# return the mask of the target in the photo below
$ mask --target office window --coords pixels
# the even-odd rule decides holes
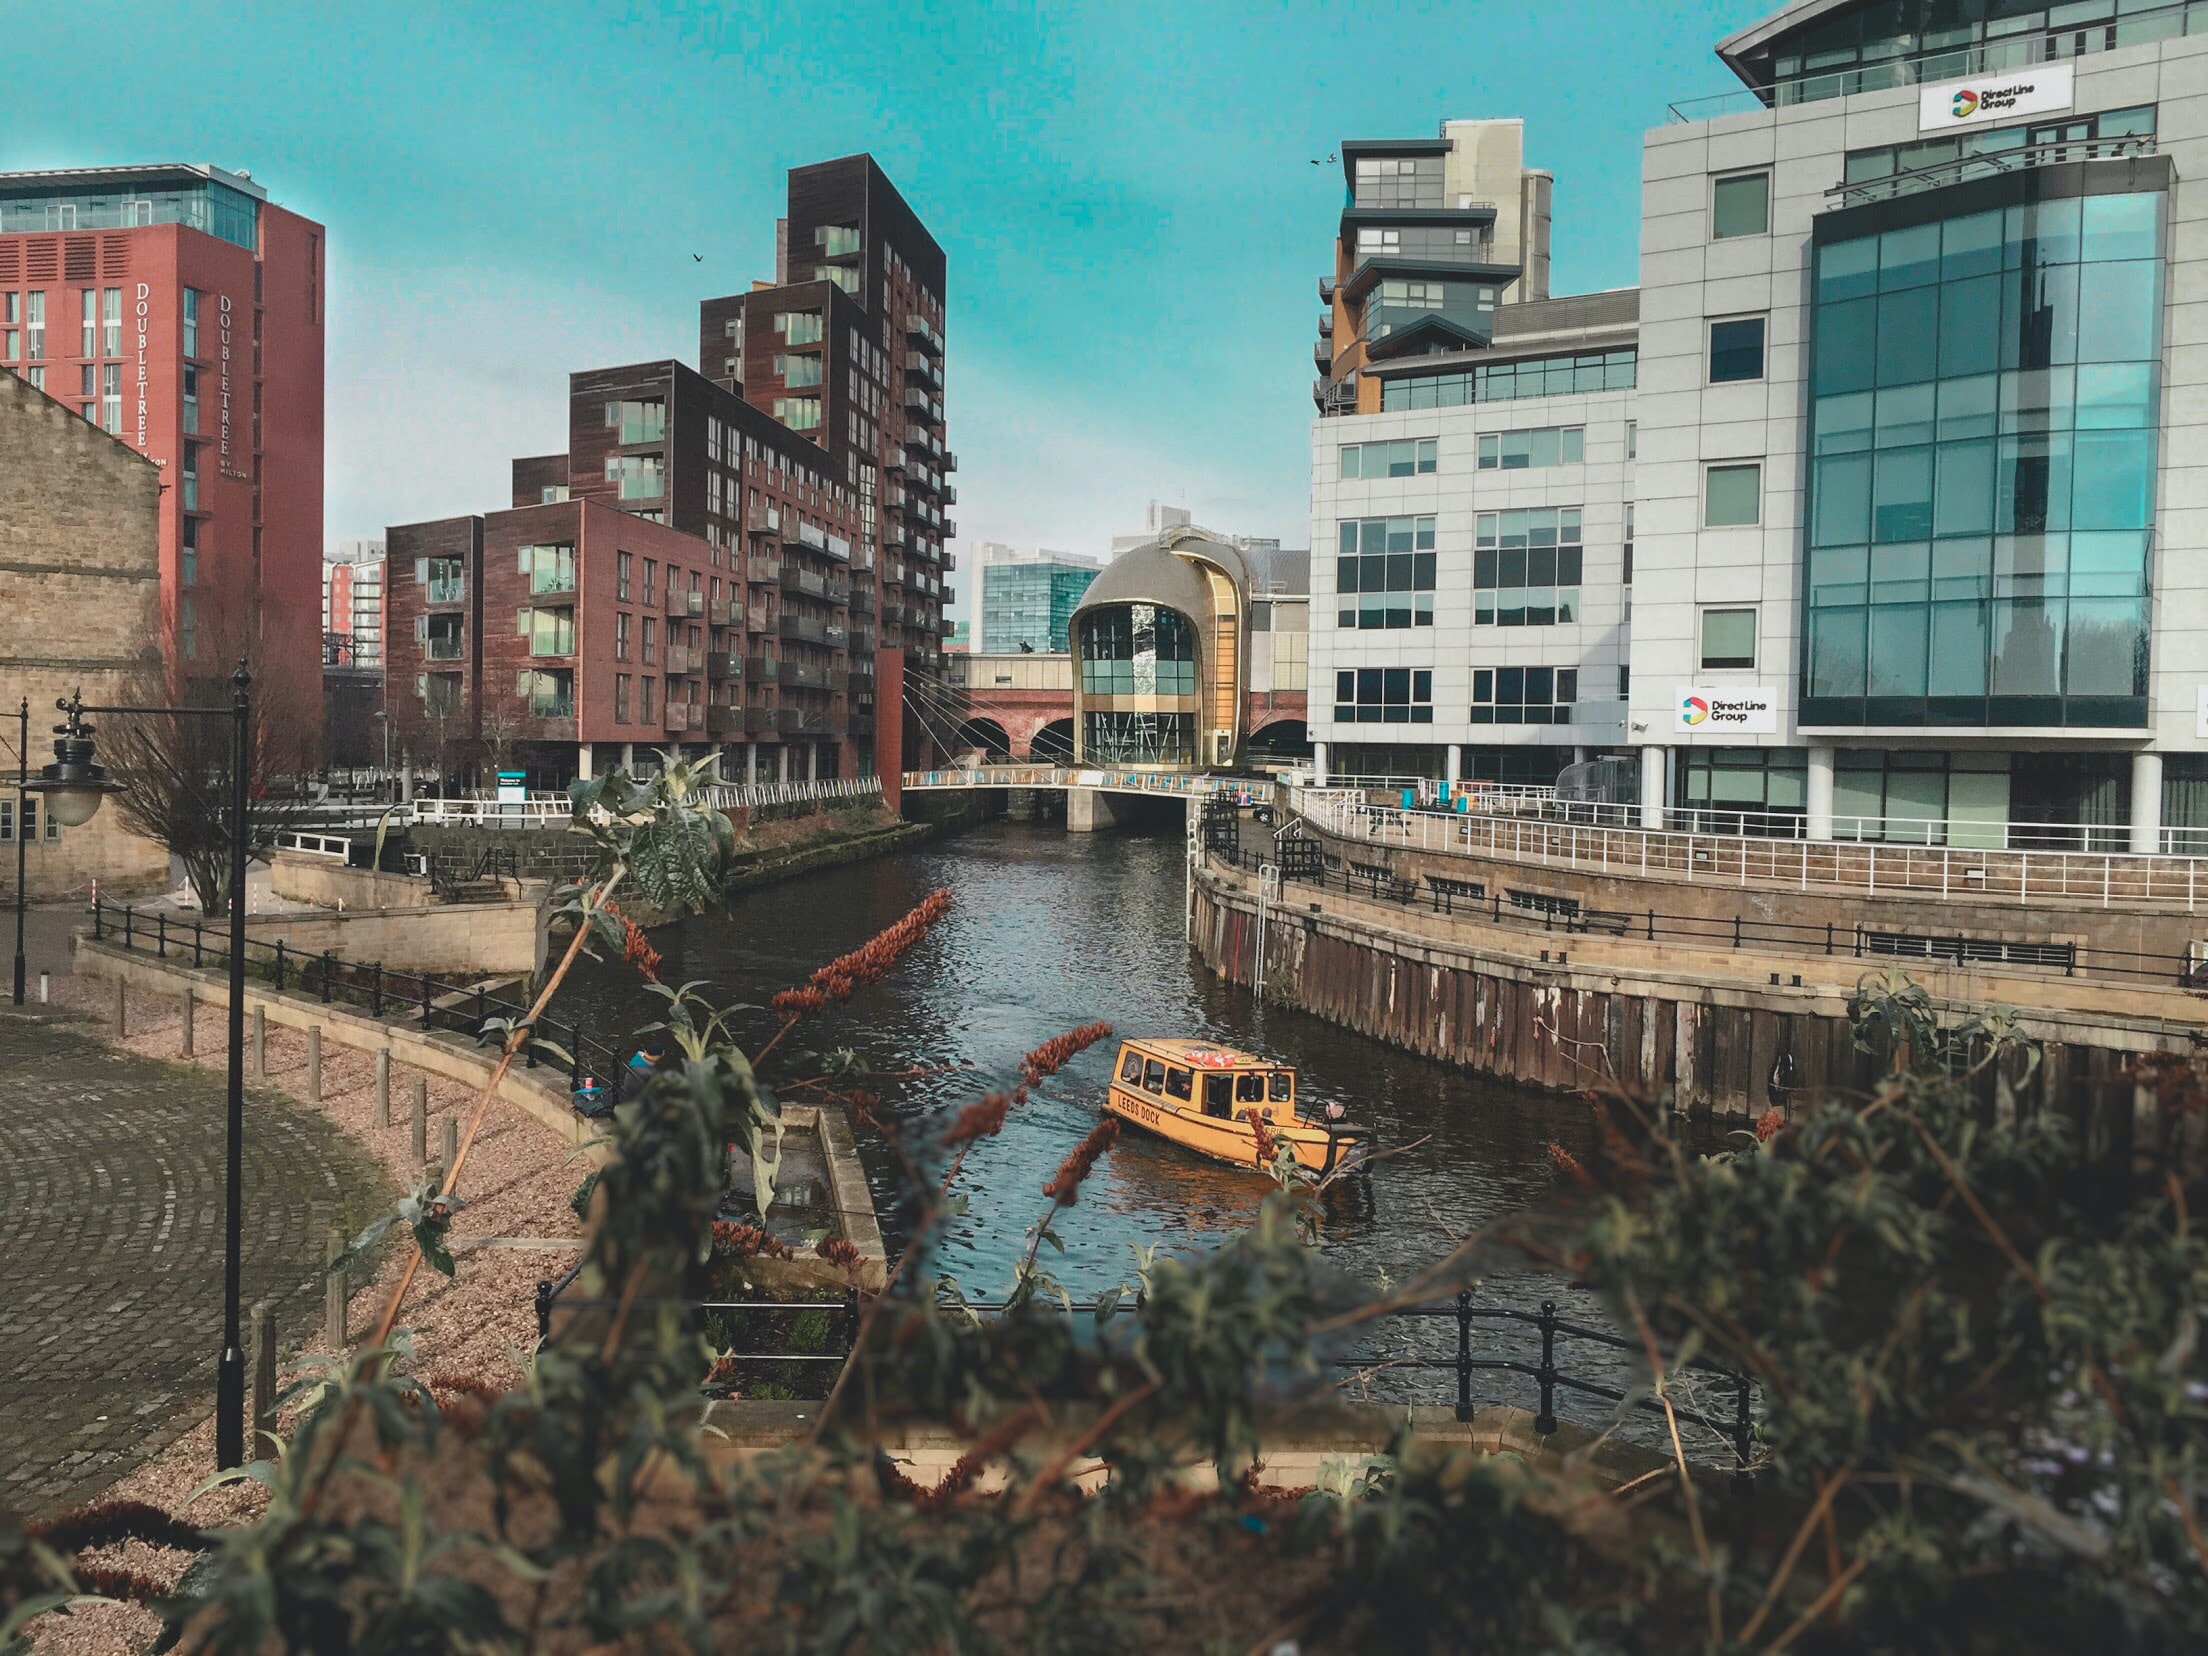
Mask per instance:
[[[24,376],[27,383],[35,389],[42,391],[46,388],[46,370],[44,366],[32,366],[27,369]]]
[[[187,363],[182,370],[182,430],[188,434],[196,434],[199,429],[198,368]]]
[[[1626,421],[1625,426],[1625,447],[1626,457],[1629,461],[1637,458],[1637,421]]]
[[[631,659],[631,645],[632,615],[626,611],[617,611],[615,618],[614,656],[617,661],[627,661]]]
[[[1635,503],[1628,501],[1623,506],[1623,565],[1622,584],[1630,589],[1633,582],[1635,527]]]
[[[114,287],[104,289],[102,297],[103,355],[120,358],[122,354],[122,289]]]
[[[1474,673],[1470,722],[1478,724],[1523,725],[1530,724],[1568,724],[1573,722],[1577,693],[1577,668],[1526,667],[1522,668],[1477,669]]]
[[[14,292],[0,293],[0,361],[15,361],[19,358],[21,344],[22,296]]]
[[[1479,469],[1518,470],[1584,462],[1584,427],[1541,427],[1479,436]]]
[[[1708,379],[1712,385],[1762,380],[1765,375],[1765,349],[1766,319],[1761,317],[1712,321],[1709,331]]]
[[[122,365],[118,363],[103,364],[101,371],[101,422],[105,430],[112,434],[120,434],[122,418]]]
[[[45,357],[46,294],[42,291],[30,291],[26,296],[26,357],[35,362]]]
[[[198,357],[198,319],[200,295],[196,290],[185,288],[183,294],[182,348],[184,357],[191,358]]]
[[[1334,719],[1338,723],[1380,724],[1431,724],[1431,670],[1400,668],[1362,668],[1337,671]]]
[[[630,723],[630,694],[631,676],[627,674],[615,674],[614,681],[613,719],[617,724]]]
[[[1712,240],[1766,234],[1769,228],[1769,202],[1770,176],[1765,171],[1718,178],[1713,183],[1711,217]]]
[[[631,553],[620,549],[616,554],[616,601],[624,603],[631,601],[632,573],[633,558]]]
[[[1382,384],[1383,412],[1481,404],[1537,397],[1635,388],[1637,377],[1637,353],[1631,348],[1616,351],[1524,359],[1443,373],[1384,377]]]
[[[1703,669],[1753,669],[1756,664],[1757,634],[1757,610],[1750,608],[1709,609],[1702,611],[1700,664]]]
[[[1582,514],[1581,508],[1539,508],[1478,515],[1476,522],[1474,568],[1474,623],[1504,626],[1529,626],[1576,622],[1583,569]]]
[[[1346,519],[1339,524],[1337,571],[1338,623],[1342,628],[1372,630],[1432,626],[1436,565],[1434,520],[1433,516]]]
[[[1761,462],[1714,464],[1706,468],[1704,524],[1708,527],[1751,526],[1760,523]]]
[[[96,364],[87,362],[80,367],[80,396],[90,398],[97,396],[98,369]]]
[[[1437,442],[1429,438],[1342,445],[1340,449],[1340,476],[1343,480],[1392,478],[1434,473],[1437,468]]]
[[[93,287],[82,290],[82,336],[80,356],[84,358],[96,358],[99,354],[99,291]]]

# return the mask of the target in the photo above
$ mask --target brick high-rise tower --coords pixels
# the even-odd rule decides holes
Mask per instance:
[[[184,651],[205,653],[259,631],[257,671],[268,694],[296,694],[317,705],[324,477],[325,233],[322,226],[275,205],[249,176],[200,165],[160,164],[0,174],[0,364],[162,466],[159,547],[163,623]]]

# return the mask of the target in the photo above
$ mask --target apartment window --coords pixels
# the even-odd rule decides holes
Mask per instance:
[[[822,403],[819,397],[778,397],[772,400],[774,417],[790,429],[804,431],[819,429],[822,422]]]
[[[831,282],[847,293],[856,293],[859,283],[859,272],[855,269],[838,265],[814,266],[811,279]]]
[[[58,819],[48,813],[43,820],[44,833],[40,834],[41,820],[38,795],[33,794],[23,798],[25,841],[35,843],[42,837],[48,842],[61,838],[62,826]],[[12,793],[0,799],[0,843],[13,843],[16,838],[14,814],[17,802],[16,796]]]
[[[184,357],[193,358],[198,356],[198,321],[200,293],[187,287],[183,292],[182,348]]]
[[[824,381],[822,359],[818,354],[802,354],[777,354],[773,359],[773,372],[790,387],[818,386]]]
[[[1770,174],[1761,171],[1718,178],[1712,183],[1711,239],[1725,239],[1766,234],[1769,228]]]
[[[641,602],[648,606],[654,603],[657,582],[658,564],[656,560],[647,558],[643,561],[642,572]]]
[[[1340,448],[1340,476],[1343,480],[1392,478],[1436,473],[1437,465],[1437,440],[1429,438],[1344,445]]]
[[[775,331],[790,345],[820,343],[824,336],[823,314],[816,312],[792,311],[777,314],[774,319]]]
[[[651,664],[657,662],[657,622],[655,618],[646,615],[641,622],[641,659],[644,663]]]
[[[92,288],[82,290],[82,335],[80,356],[84,358],[96,358],[99,354],[100,313],[99,308],[99,290]]]
[[[22,319],[22,296],[14,292],[0,293],[0,361],[14,361],[19,357],[21,340],[20,327]]]
[[[638,679],[638,709],[639,723],[650,724],[654,722],[654,697],[656,680],[648,675]]]
[[[201,519],[187,515],[182,519],[180,553],[180,584],[189,587],[196,585],[197,560],[199,548]]]
[[[198,415],[199,411],[198,384],[199,369],[187,363],[182,370],[182,430],[188,434],[196,434],[199,429]]]
[[[1630,461],[1637,458],[1637,421],[1626,421],[1625,426],[1625,457]]]
[[[545,485],[540,490],[540,504],[564,503],[570,499],[570,490],[568,485]]]
[[[464,567],[460,558],[425,558],[416,559],[415,576],[417,583],[428,587],[426,602],[433,604],[461,602],[465,594]]]
[[[577,585],[574,547],[566,544],[525,545],[518,550],[519,572],[529,578],[531,595],[535,596],[574,593]]]
[[[1337,571],[1338,623],[1342,628],[1368,630],[1397,629],[1432,625],[1436,567],[1435,520],[1431,515],[1343,520],[1339,526]]]
[[[1757,610],[1750,607],[1705,609],[1701,615],[1700,665],[1704,669],[1753,669],[1756,664],[1757,630]]]
[[[423,645],[425,659],[433,662],[461,660],[463,647],[463,619],[459,614],[416,615],[415,620],[416,639]]]
[[[614,697],[613,718],[618,725],[630,723],[630,698],[631,676],[627,674],[616,674],[614,678]]]
[[[461,674],[440,672],[420,674],[417,679],[417,692],[423,700],[426,714],[434,718],[448,717],[457,714],[461,707]]]
[[[541,718],[567,718],[573,716],[573,673],[571,669],[519,669],[516,682],[517,695],[525,701],[531,716]]]
[[[43,392],[46,386],[46,369],[42,366],[31,366],[25,372],[25,381],[33,388]]]
[[[630,552],[623,550],[616,553],[616,600],[625,603],[631,601],[631,590],[633,557]]]
[[[45,357],[46,294],[42,291],[31,291],[26,295],[27,311],[25,327],[26,335],[26,357],[35,362]]]
[[[1761,462],[1713,464],[1705,470],[1704,523],[1706,527],[1751,526],[1760,523],[1761,479]]]
[[[607,480],[616,482],[618,498],[622,500],[658,498],[664,494],[664,457],[657,454],[647,455],[610,455],[605,462],[605,475]]]
[[[1475,623],[1513,627],[1576,622],[1583,568],[1582,513],[1581,508],[1540,508],[1478,515],[1476,522],[1474,570]]]
[[[1431,724],[1431,670],[1404,668],[1362,668],[1336,671],[1335,723]]]
[[[605,405],[605,426],[618,431],[618,443],[626,445],[661,441],[665,430],[665,403],[663,399],[612,400]]]
[[[1539,428],[1481,435],[1479,439],[1478,468],[1510,470],[1533,469],[1584,462],[1584,430],[1583,426]]]
[[[180,462],[180,478],[183,509],[188,512],[199,510],[197,457],[198,445],[187,443],[182,446]]]
[[[1474,670],[1470,722],[1477,724],[1523,725],[1569,724],[1573,722],[1577,693],[1577,668],[1521,667]]]
[[[102,292],[103,355],[120,358],[122,354],[122,289],[111,286]]]
[[[575,652],[575,611],[570,608],[544,608],[528,607],[517,610],[517,635],[528,638],[531,656],[572,656]]]
[[[627,661],[631,659],[631,641],[632,617],[628,611],[616,611],[615,623],[614,656],[617,661]]]
[[[96,364],[88,363],[82,365],[80,372],[80,397],[93,398],[97,396],[98,369]]]
[[[103,364],[101,371],[101,422],[105,430],[112,434],[120,434],[122,419],[122,365],[118,363]]]
[[[1756,317],[1712,321],[1709,330],[1708,383],[1717,384],[1757,381],[1765,378],[1765,352],[1766,318]]]

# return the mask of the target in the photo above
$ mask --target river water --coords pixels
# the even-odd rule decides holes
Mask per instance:
[[[1184,847],[1179,833],[1070,835],[1061,826],[999,822],[969,829],[903,856],[804,876],[739,896],[726,911],[653,932],[666,982],[709,979],[719,1000],[758,1003],[871,936],[940,885],[956,894],[950,912],[888,978],[793,1033],[786,1047],[858,1049],[878,1071],[947,1066],[946,1074],[880,1083],[889,1114],[915,1125],[1013,1081],[1021,1055],[1057,1033],[1100,1019],[1120,1033],[1205,1036],[1294,1063],[1305,1098],[1337,1101],[1394,1147],[1424,1141],[1328,1196],[1320,1242],[1335,1266],[1374,1288],[1405,1281],[1479,1223],[1542,1200],[1555,1181],[1548,1143],[1584,1152],[1593,1130],[1585,1103],[1517,1092],[1389,1047],[1215,980],[1183,941]],[[1066,1252],[1044,1258],[1077,1298],[1130,1278],[1136,1246],[1201,1250],[1249,1219],[1270,1181],[1131,1131],[1084,1185],[1079,1203],[1053,1226]],[[963,1179],[972,1211],[948,1233],[933,1263],[980,1297],[999,1297],[1047,1200],[1041,1192],[1063,1156],[1095,1125],[1116,1047],[1110,1039],[1089,1049],[1012,1113],[1002,1134],[976,1148]],[[659,1005],[619,963],[582,963],[555,1011],[584,1018],[596,1036],[656,1019]],[[862,1149],[894,1253],[907,1221],[893,1159],[862,1132]],[[1486,1290],[1517,1304],[1557,1290],[1529,1271],[1505,1270]],[[811,1071],[780,1065],[769,1072],[786,1080]],[[761,1038],[773,1025],[763,1012],[753,1019]]]

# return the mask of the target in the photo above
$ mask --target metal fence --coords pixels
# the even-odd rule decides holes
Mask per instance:
[[[486,1025],[497,1020],[519,1021],[528,1017],[529,1004],[490,993],[482,984],[426,972],[403,972],[376,962],[352,963],[330,952],[306,952],[248,937],[245,946],[247,976],[280,992],[293,992],[368,1013],[372,1018],[481,1039]],[[95,899],[90,908],[95,940],[200,970],[228,968],[228,922],[212,924]],[[585,1114],[604,1114],[621,1100],[633,1042],[601,1042],[582,1023],[542,1017],[532,1026],[536,1039],[523,1046],[520,1062],[533,1069],[559,1058],[539,1049],[538,1041],[553,1043],[565,1054],[570,1094]]]
[[[1702,812],[1698,816],[1731,831],[1710,831],[1690,826],[1650,829],[1606,821],[1571,820],[1580,813],[1619,812],[1621,807],[1554,804],[1447,812],[1369,804],[1361,794],[1311,788],[1292,791],[1291,808],[1316,827],[1337,837],[1405,850],[1480,857],[1535,866],[1561,866],[1608,875],[1673,879],[1700,885],[1764,885],[1960,902],[1987,899],[2109,907],[2119,902],[2197,911],[2208,898],[2208,857],[2122,853],[2112,851],[1785,837],[1741,831],[1754,826],[1741,812]],[[1928,824],[1914,819],[1847,819],[1847,823],[1905,825],[1922,835]],[[1987,825],[1991,829],[2049,832],[2049,824]]]
[[[1038,788],[1077,787],[1178,796],[1226,795],[1244,804],[1269,804],[1275,796],[1275,785],[1268,780],[1190,772],[1169,772],[1046,765],[1003,765],[944,769],[905,773],[902,786],[907,790],[989,787]]]
[[[1363,1350],[1335,1352],[1324,1361],[1345,1376],[1337,1385],[1370,1397],[1375,1379],[1396,1376],[1415,1381],[1441,1376],[1453,1383],[1440,1399],[1427,1386],[1380,1387],[1389,1402],[1445,1401],[1460,1421],[1471,1420],[1480,1404],[1506,1400],[1487,1377],[1508,1376],[1529,1384],[1507,1388],[1508,1399],[1533,1402],[1535,1431],[1545,1435],[1558,1430],[1560,1398],[1590,1398],[1660,1417],[1665,1406],[1644,1387],[1615,1382],[1645,1374],[1645,1351],[1636,1341],[1561,1315],[1555,1301],[1543,1300],[1537,1310],[1478,1303],[1468,1289],[1447,1300],[1387,1310],[1374,1319],[1371,1341]],[[819,1351],[725,1348],[706,1389],[725,1396],[742,1368],[786,1364],[839,1367],[850,1358],[859,1324],[860,1297],[853,1291],[840,1301],[648,1301],[641,1304],[678,1306],[710,1332],[742,1334],[760,1320],[813,1311],[831,1316],[832,1348]],[[1752,1460],[1755,1413],[1754,1383],[1743,1373],[1697,1358],[1674,1378],[1672,1410],[1681,1424],[1709,1434],[1730,1466],[1742,1470]],[[578,1271],[536,1285],[535,1306],[540,1338],[550,1338],[557,1310],[572,1318],[612,1307],[612,1300],[561,1298]],[[1003,1302],[966,1302],[966,1309],[985,1317],[1002,1316]],[[1140,1302],[1125,1300],[1106,1312],[1102,1320],[1134,1314]],[[1097,1316],[1097,1302],[1074,1302],[1064,1314]]]

